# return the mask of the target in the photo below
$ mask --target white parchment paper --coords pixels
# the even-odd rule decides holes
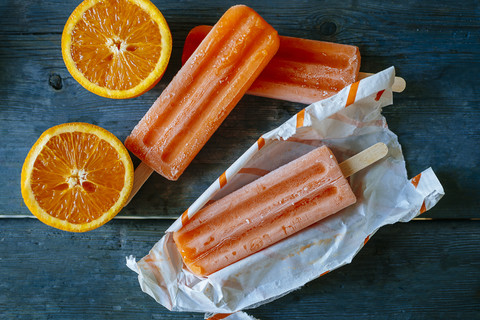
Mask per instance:
[[[181,219],[177,220],[144,258],[137,263],[132,255],[127,260],[127,266],[137,273],[141,289],[170,310],[213,313],[230,313],[255,307],[278,298],[314,279],[350,262],[371,236],[382,226],[399,222],[406,222],[434,206],[444,194],[443,188],[431,169],[427,169],[412,179],[408,178],[400,145],[395,134],[389,130],[385,119],[381,114],[382,108],[393,103],[391,87],[396,75],[392,67],[346,88],[336,95],[311,105],[279,127],[266,134],[229,168],[226,172],[228,183],[221,189],[218,180],[188,209],[190,217],[209,200],[217,199],[260,176],[254,173],[270,171],[322,145],[328,145],[340,162],[378,142],[384,142],[389,147],[389,153],[384,159],[350,177],[350,183],[357,198],[357,203],[280,242],[223,269],[205,278],[199,278],[186,269],[173,241],[171,231],[181,228]],[[248,317],[244,312],[236,315]]]

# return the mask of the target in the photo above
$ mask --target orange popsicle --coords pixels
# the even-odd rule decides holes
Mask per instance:
[[[242,5],[238,5],[231,8],[222,16],[205,39],[201,43],[125,141],[126,147],[150,167],[168,179],[175,180],[179,177],[244,94],[277,51],[279,44],[278,33],[252,9]]]
[[[275,170],[200,210],[178,231],[173,233],[173,237],[187,267],[194,273],[201,276],[206,276],[271,245],[356,202],[356,199],[333,154],[327,147],[323,146]]]
[[[354,46],[290,37],[280,36],[280,48],[274,57],[248,90],[248,94],[308,104],[324,99],[335,94],[348,85],[358,80],[359,71],[361,58],[358,47]],[[186,39],[181,61],[185,62],[212,27],[202,25],[192,29]]]

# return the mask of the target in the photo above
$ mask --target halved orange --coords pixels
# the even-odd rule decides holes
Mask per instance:
[[[171,34],[166,21],[160,11],[149,0],[85,0],[75,9],[67,21],[63,31],[61,44],[63,58],[67,68],[73,77],[86,89],[100,96],[119,99],[136,97],[151,89],[160,80],[164,73],[170,57],[172,46]]]
[[[51,128],[44,132],[31,149],[27,156],[22,169],[21,182],[22,195],[26,205],[38,219],[50,226],[67,231],[82,232],[94,229],[109,221],[123,208],[131,191],[133,183],[133,165],[127,150],[119,140],[111,133],[106,130],[94,125],[86,123],[66,123]]]

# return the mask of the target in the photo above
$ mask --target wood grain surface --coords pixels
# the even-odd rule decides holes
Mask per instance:
[[[479,196],[479,109],[480,65],[479,6],[476,1],[463,1],[461,7],[454,1],[438,3],[432,1],[399,4],[375,1],[338,3],[334,1],[306,1],[302,2],[278,1],[273,6],[267,1],[248,2],[283,35],[302,37],[358,45],[362,54],[362,71],[377,72],[394,64],[398,74],[407,79],[407,90],[394,96],[394,105],[385,108],[384,113],[391,129],[398,135],[404,151],[409,174],[413,176],[431,165],[446,189],[446,196],[438,206],[428,213],[429,217],[456,218],[478,218]],[[0,69],[0,118],[3,141],[0,147],[0,171],[5,183],[1,184],[0,200],[3,215],[29,214],[21,198],[19,180],[22,163],[29,149],[44,130],[59,123],[81,121],[97,124],[112,132],[123,140],[157,97],[179,68],[182,45],[188,31],[197,24],[213,24],[233,2],[209,1],[200,3],[191,1],[172,1],[154,2],[164,14],[172,31],[174,48],[166,75],[154,89],[138,98],[119,101],[99,97],[85,90],[68,73],[61,58],[60,40],[64,23],[78,2],[74,1],[0,1]],[[209,184],[263,133],[281,124],[301,109],[303,105],[270,99],[245,96],[187,170],[178,182],[170,182],[157,175],[150,178],[133,201],[121,214],[130,215],[177,216],[187,208]]]
[[[445,221],[414,221],[407,224],[401,223],[382,228],[366,245],[352,263],[317,279],[298,290],[278,300],[247,312],[263,320],[286,319],[349,319],[354,318],[397,319],[471,319],[479,316],[480,262],[480,236],[478,232],[480,221],[459,221],[455,224]],[[0,272],[0,314],[3,319],[187,319],[203,319],[203,314],[170,312],[140,290],[136,275],[125,266],[125,257],[133,254],[139,258],[145,255],[168,227],[169,222],[115,220],[101,228],[85,234],[74,234],[52,229],[33,219],[7,219],[0,226],[0,250],[2,265]]]
[[[409,176],[413,176],[431,166],[445,188],[446,196],[430,211],[421,217],[441,220],[413,222],[386,227],[378,232],[351,264],[314,281],[281,299],[250,311],[260,319],[344,319],[348,318],[389,319],[480,319],[480,220],[480,199],[480,5],[478,1],[333,1],[243,1],[256,10],[282,35],[358,45],[362,56],[362,72],[377,72],[393,65],[408,84],[404,93],[394,95],[394,104],[383,111],[391,130],[397,134],[402,145]],[[131,254],[143,257],[170,224],[235,160],[263,133],[277,127],[306,106],[300,104],[251,96],[244,97],[178,181],[171,182],[154,173],[119,216],[156,217],[148,220],[116,219],[97,230],[83,234],[72,234],[52,229],[33,219],[4,217],[31,216],[21,197],[20,186],[21,167],[29,149],[44,130],[61,123],[79,121],[93,123],[110,131],[123,141],[179,69],[183,42],[189,30],[198,24],[212,24],[235,2],[222,0],[192,1],[152,1],[165,16],[173,35],[173,52],[166,74],[155,88],[140,97],[127,100],[113,100],[99,97],[85,90],[69,74],[62,60],[60,42],[64,23],[80,1],[66,0],[0,0],[0,177],[0,297],[0,319],[202,319],[204,315],[170,312],[141,292],[135,274],[125,267],[125,256]],[[132,156],[136,165],[140,162]]]

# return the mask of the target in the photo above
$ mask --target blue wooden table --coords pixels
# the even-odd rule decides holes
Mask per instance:
[[[248,312],[260,319],[339,319],[356,318],[389,319],[480,318],[480,64],[480,4],[476,1],[290,1],[277,1],[246,1],[283,35],[358,45],[362,56],[362,71],[377,72],[394,64],[398,74],[407,80],[407,90],[394,96],[394,105],[384,110],[390,129],[397,134],[402,145],[410,178],[431,165],[444,186],[446,195],[437,206],[417,220],[382,228],[368,243],[351,264],[337,270],[276,301]],[[125,257],[129,255],[144,256],[178,215],[186,208],[240,155],[263,133],[278,126],[304,107],[300,104],[250,96],[245,96],[179,180],[171,183],[158,175],[153,175],[133,200],[115,219],[99,229],[83,234],[68,233],[51,228],[34,219],[24,204],[20,192],[20,171],[27,152],[42,132],[51,126],[66,122],[81,121],[96,124],[110,131],[123,141],[179,68],[183,42],[189,30],[198,24],[214,24],[225,10],[236,3],[229,1],[153,1],[164,15],[172,31],[173,41],[172,58],[165,75],[155,88],[138,98],[127,100],[113,100],[99,97],[85,90],[70,75],[64,65],[60,48],[61,35],[65,22],[79,2],[70,0],[18,1],[0,0],[0,182],[0,319],[203,319],[203,313],[171,313],[140,290],[135,274],[125,266]]]

